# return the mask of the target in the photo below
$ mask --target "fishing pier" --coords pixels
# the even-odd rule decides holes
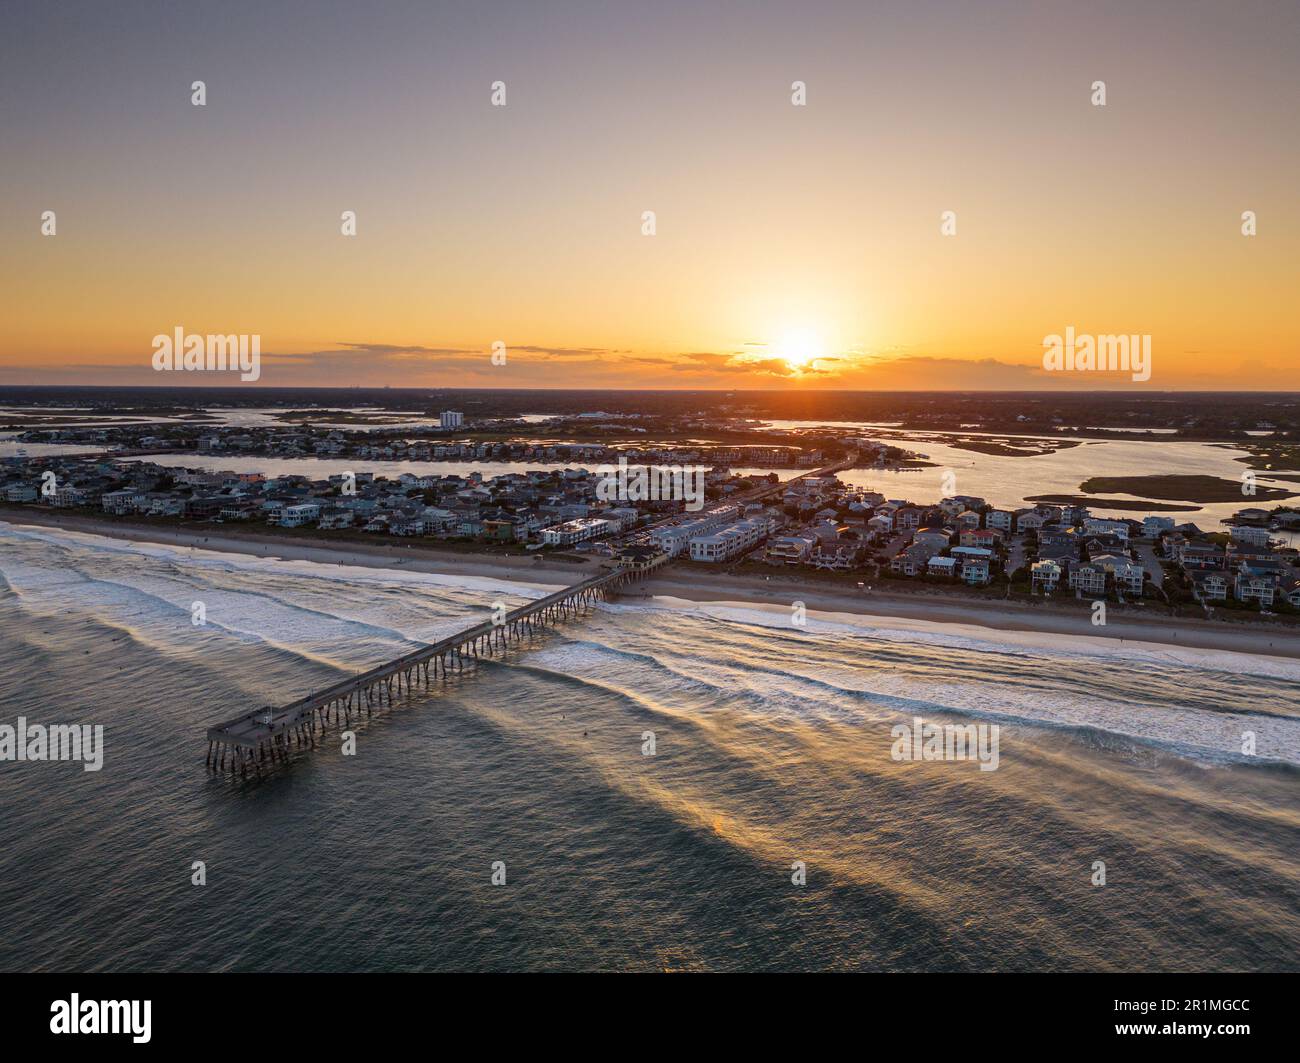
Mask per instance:
[[[665,554],[639,558],[625,555],[614,568],[448,637],[279,708],[263,707],[207,729],[207,766],[214,772],[249,773],[288,759],[294,748],[314,748],[329,724],[339,725],[393,703],[397,697],[463,672],[481,658],[499,654],[558,621],[577,617],[597,600],[610,600],[627,583],[642,579],[669,560]],[[761,487],[733,497],[734,502],[756,502],[778,493],[804,477],[828,475],[855,466],[856,451],[838,463],[798,475],[791,480]]]
[[[661,556],[641,565],[622,565],[479,624],[279,708],[263,707],[207,729],[207,765],[212,771],[245,774],[287,759],[295,748],[314,748],[329,723],[340,724],[393,703],[398,696],[461,673],[481,658],[504,652],[511,646],[560,621],[576,617],[597,600],[610,600],[628,582],[641,579],[667,559]]]

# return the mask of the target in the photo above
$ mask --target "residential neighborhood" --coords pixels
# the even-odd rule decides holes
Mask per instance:
[[[1195,605],[1204,610],[1241,609],[1274,613],[1300,609],[1300,570],[1295,549],[1283,548],[1269,528],[1296,515],[1243,508],[1227,532],[1210,532],[1156,514],[1140,520],[1096,516],[1084,506],[1042,504],[1014,509],[999,508],[976,496],[955,495],[924,504],[846,485],[837,475],[806,474],[782,483],[776,473],[738,475],[722,464],[703,471],[704,503],[698,511],[687,511],[679,499],[598,501],[601,472],[582,467],[504,473],[376,476],[372,471],[323,478],[169,467],[144,457],[6,457],[0,465],[0,498],[9,503],[88,511],[112,518],[166,519],[469,543],[531,551],[565,551],[612,557],[625,547],[647,548],[682,565],[842,574],[865,586],[935,585],[1029,599],[1077,599]]]

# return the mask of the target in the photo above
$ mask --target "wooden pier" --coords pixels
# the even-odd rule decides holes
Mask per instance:
[[[462,672],[477,659],[496,653],[560,620],[577,616],[584,608],[598,600],[609,600],[628,582],[640,579],[661,563],[661,559],[644,566],[616,568],[505,613],[499,621],[489,620],[284,706],[260,708],[208,729],[207,766],[213,771],[246,774],[288,759],[293,748],[313,748],[330,723],[336,726],[393,703],[398,695]]]
[[[623,565],[509,612],[499,622],[487,621],[283,707],[264,707],[208,729],[207,766],[213,771],[244,774],[288,759],[293,748],[314,748],[327,725],[345,723],[393,702],[396,696],[460,673],[477,659],[497,653],[555,622],[575,616],[593,601],[612,598],[627,582],[641,579],[668,559],[660,557],[643,564]],[[854,466],[858,455],[852,451],[843,461],[800,474],[790,480],[749,490],[730,499],[737,503],[756,502],[782,491],[804,477],[829,475]]]

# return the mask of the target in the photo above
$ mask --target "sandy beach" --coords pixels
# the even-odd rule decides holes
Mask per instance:
[[[1073,639],[1113,639],[1128,643],[1300,658],[1300,632],[1295,627],[1252,620],[1236,622],[1175,618],[1154,610],[1143,616],[1111,604],[1106,625],[1093,626],[1089,611],[1074,603],[1044,604],[914,593],[863,592],[849,585],[842,589],[817,582],[804,582],[777,571],[769,575],[742,575],[669,566],[651,579],[626,591],[623,599],[662,598],[702,603],[744,603],[785,612],[798,600],[812,613],[839,613],[881,617],[896,622],[914,622],[918,630],[934,625],[971,630],[1027,632]],[[564,586],[595,574],[605,559],[501,555],[443,549],[423,543],[334,541],[217,526],[170,526],[137,524],[51,510],[9,506],[0,508],[0,522],[53,527],[122,540],[321,563],[496,579],[529,584]]]

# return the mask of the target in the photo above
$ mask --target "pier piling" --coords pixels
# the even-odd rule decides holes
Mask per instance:
[[[353,710],[360,714],[363,698],[367,718],[378,708],[394,706],[395,694],[409,696],[422,679],[426,690],[433,679],[463,675],[467,663],[509,652],[512,638],[518,645],[553,623],[586,615],[586,607],[598,600],[609,601],[626,582],[646,576],[660,561],[639,569],[617,568],[508,612],[502,623],[484,622],[280,708],[264,707],[208,729],[206,766],[215,773],[224,773],[229,751],[231,775],[246,778],[250,763],[259,777],[263,763],[288,762],[292,748],[316,748],[316,733],[324,734],[329,723],[350,723]]]

